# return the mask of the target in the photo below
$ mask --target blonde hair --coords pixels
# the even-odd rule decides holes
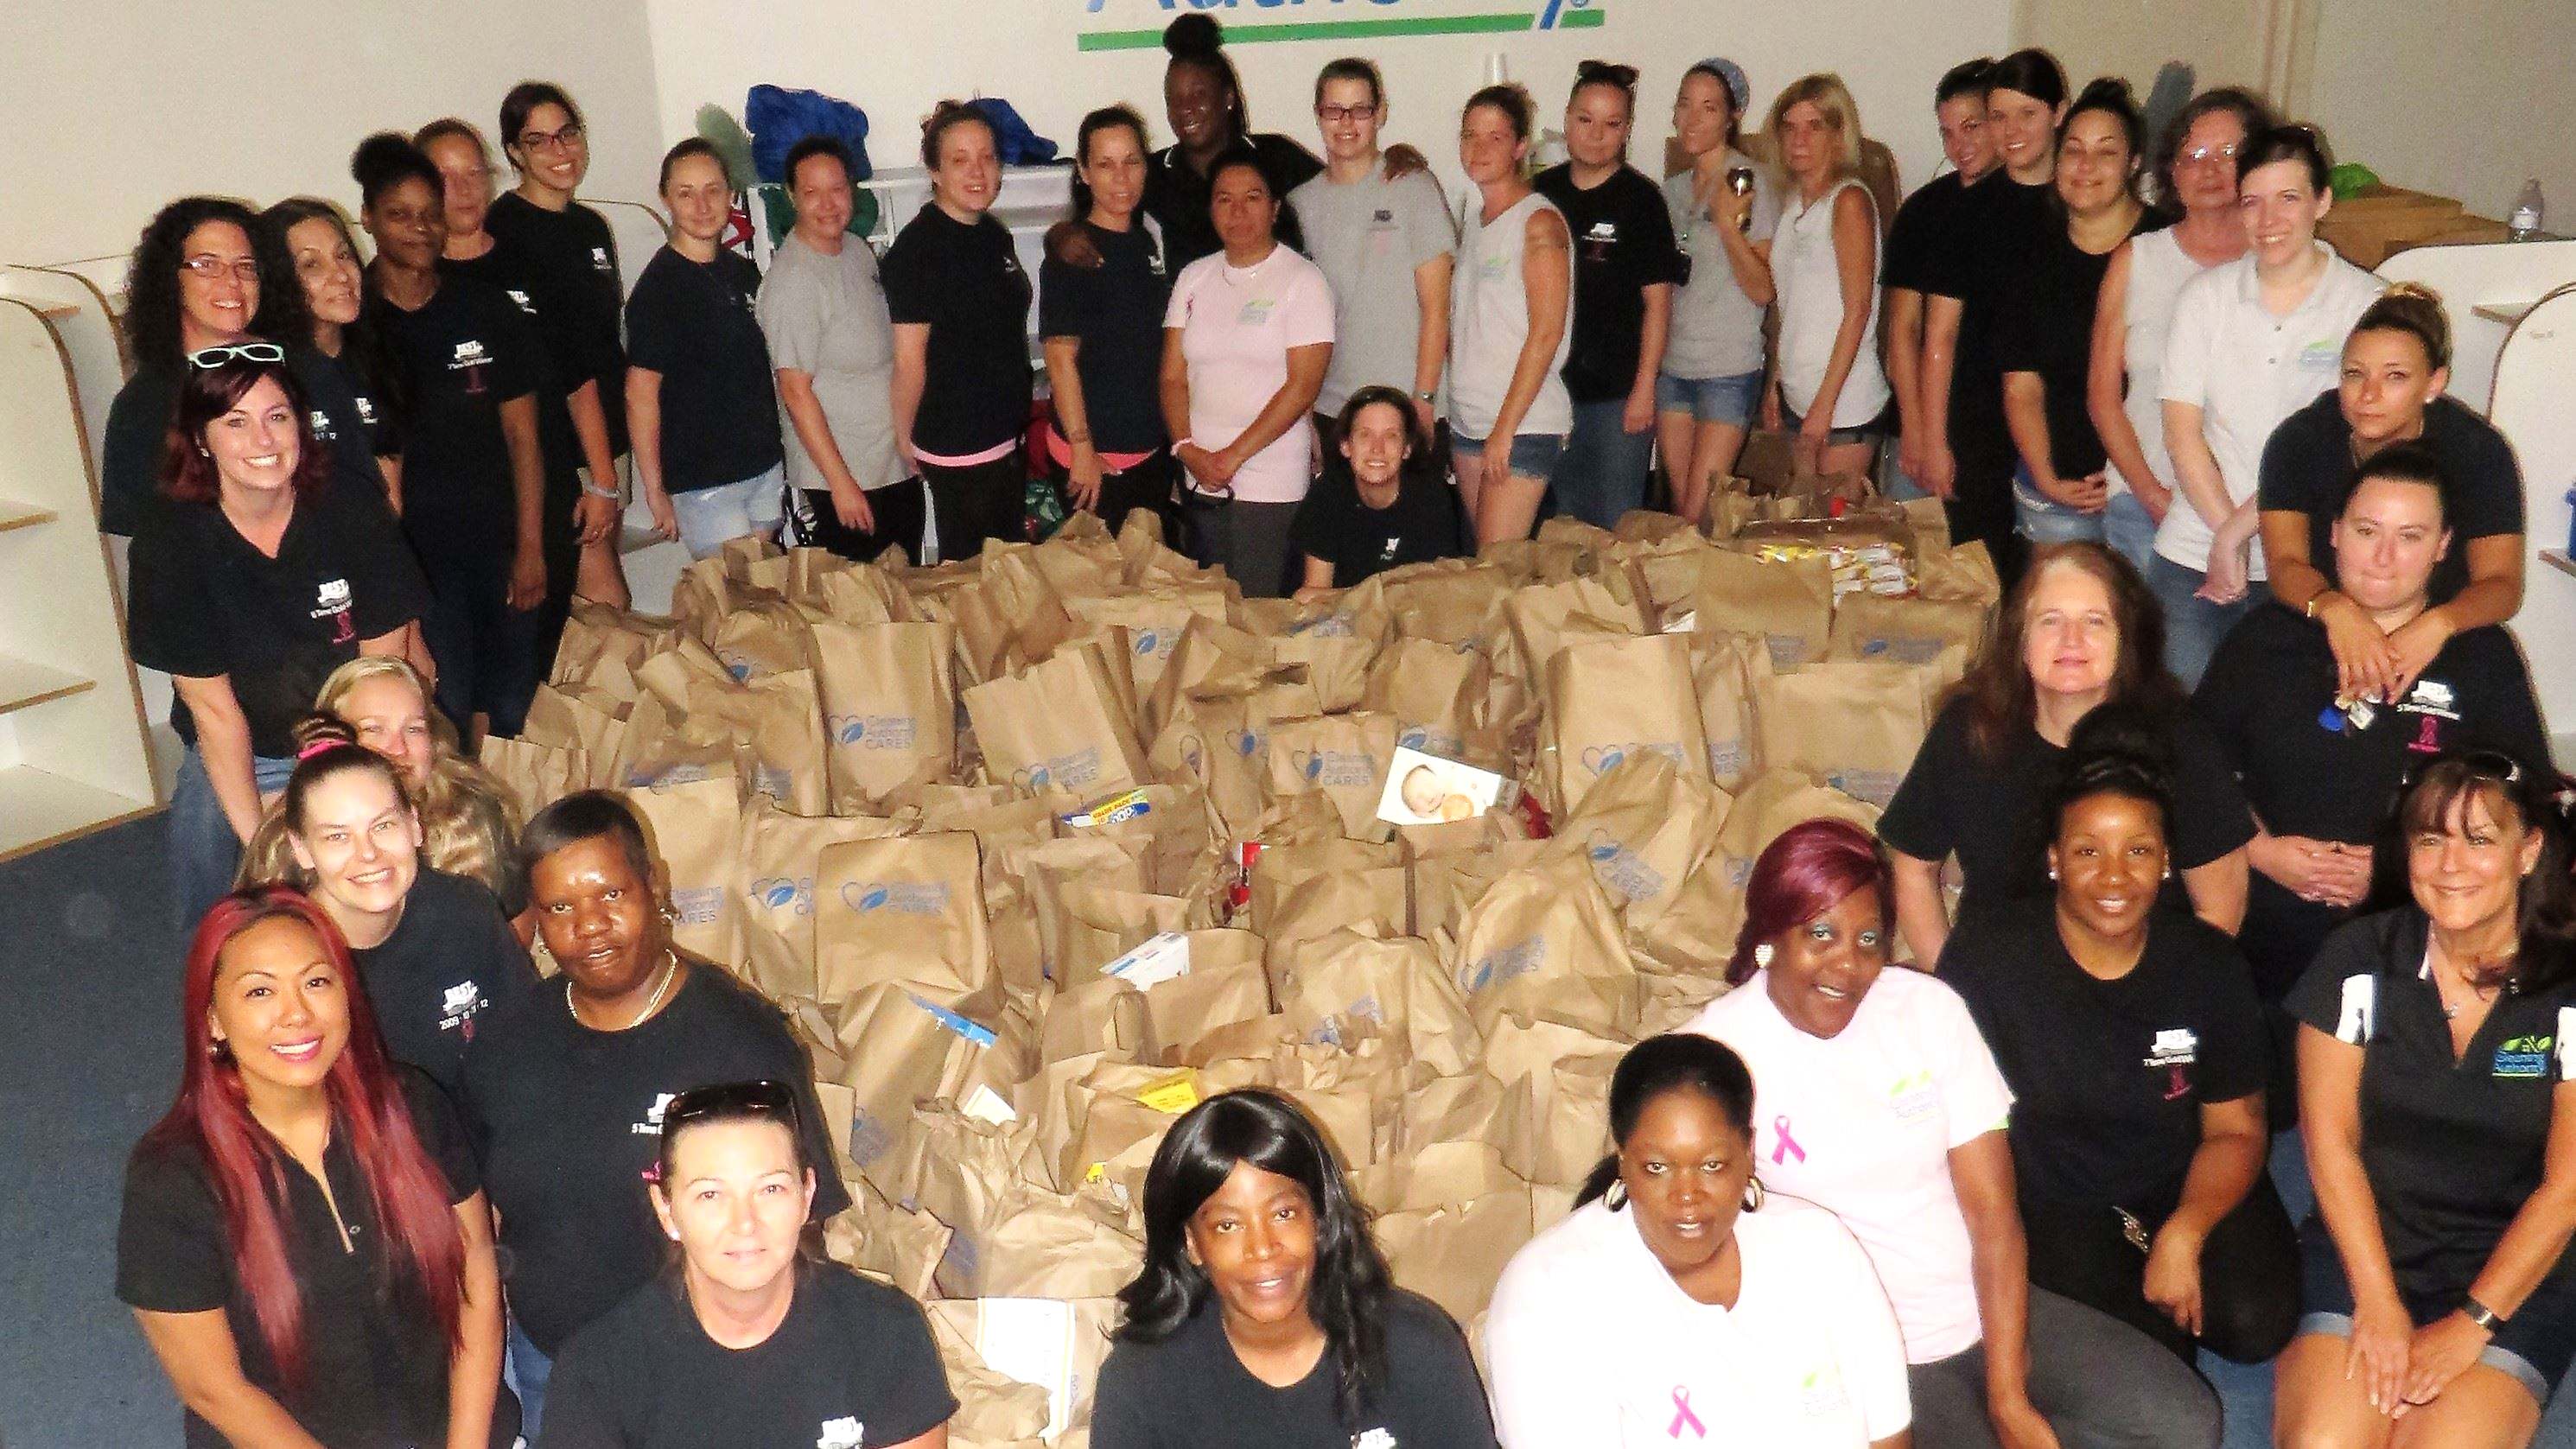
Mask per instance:
[[[1836,134],[1836,144],[1830,155],[1828,179],[1832,184],[1859,177],[1861,169],[1861,129],[1856,102],[1838,74],[1829,72],[1806,75],[1783,89],[1768,111],[1764,130],[1775,157],[1781,157],[1780,132],[1786,113],[1799,103],[1812,103]],[[1785,179],[1785,160],[1774,162]]]
[[[338,667],[327,677],[316,696],[316,709],[337,716],[348,696],[363,683],[392,677],[408,684],[423,700],[432,738],[432,763],[428,779],[413,793],[424,836],[422,860],[433,869],[482,881],[506,904],[519,900],[517,841],[523,820],[522,807],[502,779],[463,754],[453,726],[433,703],[425,681],[408,662],[393,656],[361,656]]]

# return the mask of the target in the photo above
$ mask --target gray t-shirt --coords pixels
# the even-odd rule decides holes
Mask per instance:
[[[1667,375],[1695,380],[1734,376],[1758,370],[1764,365],[1763,306],[1750,299],[1737,283],[1718,226],[1697,203],[1695,170],[1686,170],[1664,180],[1663,189],[1678,241],[1690,262],[1689,280],[1674,297],[1671,329],[1661,370]],[[1769,168],[1755,165],[1739,152],[1729,150],[1726,165],[1751,168],[1755,177],[1749,236],[1757,245],[1772,239],[1781,211],[1779,192]]]
[[[838,256],[825,256],[791,233],[778,247],[758,295],[756,311],[775,367],[808,373],[834,439],[851,474],[863,489],[882,488],[909,476],[898,453],[892,415],[893,339],[891,320],[874,253],[864,239],[846,235]],[[804,447],[782,400],[780,406],[788,478],[795,487],[822,491],[829,483]]]
[[[1382,161],[1363,181],[1336,185],[1327,173],[1316,175],[1289,194],[1311,256],[1330,282],[1335,302],[1336,344],[1316,405],[1319,412],[1336,413],[1354,390],[1376,383],[1413,393],[1421,312],[1413,274],[1425,261],[1455,252],[1456,238],[1439,184],[1425,171],[1389,182]]]

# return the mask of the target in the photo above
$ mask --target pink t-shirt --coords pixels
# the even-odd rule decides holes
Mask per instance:
[[[1225,447],[1248,428],[1287,381],[1290,348],[1334,341],[1334,307],[1329,285],[1319,267],[1283,244],[1251,268],[1232,267],[1221,251],[1189,264],[1174,283],[1164,327],[1181,330],[1190,390],[1190,440],[1211,452]],[[1286,432],[1242,465],[1231,483],[1236,498],[1250,503],[1294,503],[1308,491],[1312,422],[1302,413]]]

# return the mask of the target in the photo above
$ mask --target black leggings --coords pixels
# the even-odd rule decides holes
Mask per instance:
[[[936,528],[938,554],[942,562],[970,560],[978,557],[987,538],[1015,544],[1027,542],[1025,485],[1028,478],[1021,450],[1016,447],[1001,458],[963,467],[951,467],[924,462],[919,465],[921,477],[928,489]]]
[[[2132,1325],[2189,1363],[2199,1346],[2237,1363],[2261,1363],[2274,1357],[2293,1335],[2300,1315],[2297,1235],[2267,1175],[2258,1175],[2253,1191],[2208,1235],[2201,1257],[2202,1331],[2196,1341],[2143,1296],[2145,1252],[2129,1241],[2118,1213],[2110,1207],[2023,1203],[2030,1282]],[[2170,1209],[2138,1218],[2150,1241]]]
[[[790,543],[823,548],[843,558],[862,563],[875,560],[889,548],[900,547],[908,561],[919,562],[928,507],[923,483],[915,478],[864,491],[876,527],[870,533],[842,526],[828,490],[788,489],[787,527]]]

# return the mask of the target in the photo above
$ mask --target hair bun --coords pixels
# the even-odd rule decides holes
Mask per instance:
[[[299,716],[289,728],[299,756],[327,746],[358,746],[360,742],[352,726],[337,716],[319,711],[312,711]]]
[[[2128,107],[2135,107],[2134,92],[2126,78],[2113,75],[2104,75],[2091,80],[2078,95],[2077,108],[2107,103]]]
[[[1213,15],[1192,11],[1177,17],[1164,28],[1162,46],[1173,59],[1204,60],[1218,58],[1223,46],[1223,26]]]
[[[1635,87],[1639,73],[1634,66],[1588,58],[1578,64],[1577,84],[1605,83],[1631,90]]]
[[[363,139],[353,153],[350,165],[351,175],[363,190],[371,191],[377,182],[422,162],[422,153],[408,138],[397,132],[380,131]]]

